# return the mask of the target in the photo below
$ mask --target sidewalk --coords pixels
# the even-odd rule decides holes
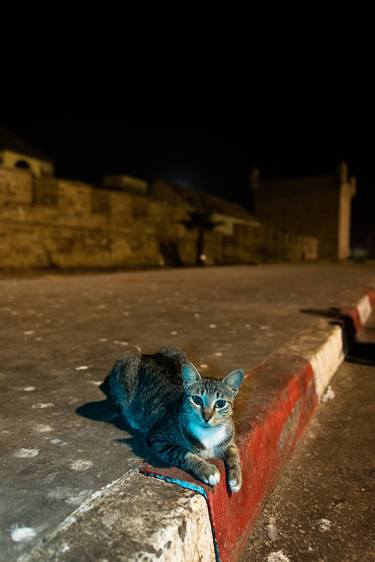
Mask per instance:
[[[128,492],[117,506],[131,516],[119,528],[108,523],[119,557],[108,560],[128,560],[149,543],[151,560],[163,548],[170,551],[171,561],[177,535],[183,552],[194,536],[192,527],[186,540],[186,525],[190,524],[181,511],[197,513],[197,522],[206,507],[198,495],[140,475],[137,470],[146,453],[141,444],[120,426],[113,425],[98,387],[113,363],[124,351],[139,346],[147,353],[171,342],[186,349],[191,359],[206,374],[221,375],[239,366],[248,372],[278,348],[288,345],[303,332],[315,333],[322,328],[321,309],[355,304],[374,276],[375,268],[353,265],[278,265],[64,276],[62,274],[29,279],[0,279],[0,326],[1,326],[0,378],[3,387],[1,417],[2,456],[1,460],[0,561],[16,560],[21,555],[40,561],[56,559],[75,560],[74,538],[53,548],[53,532],[74,532],[74,519],[68,517],[78,508],[77,527],[89,525],[94,501],[112,497],[111,509],[105,513],[116,522],[115,497],[120,497],[124,485]],[[176,505],[176,493],[186,507],[179,511],[182,518],[166,540],[155,549],[158,539],[143,538],[134,544],[134,520],[138,518],[138,529],[148,529],[142,507],[147,498],[154,497],[155,485],[161,493],[174,496],[159,505],[167,510]],[[79,561],[97,559],[89,552],[98,548],[96,537],[104,537],[94,531]],[[203,528],[202,537],[196,537],[196,544],[201,540],[209,560],[213,555],[201,522],[195,528]],[[27,554],[45,538],[50,539],[34,559]],[[125,510],[135,494],[137,513]],[[105,548],[110,549],[111,540],[101,545],[100,556],[106,559]],[[120,545],[130,544],[128,558]],[[106,486],[99,496],[93,495]]]

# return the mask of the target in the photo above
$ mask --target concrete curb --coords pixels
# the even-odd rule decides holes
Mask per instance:
[[[210,521],[206,501],[199,494],[147,478],[134,469],[91,496],[76,510],[47,538],[29,552],[20,556],[17,562],[130,562],[159,560],[212,562],[215,558]]]
[[[212,529],[216,560],[223,562],[234,562],[238,557],[265,499],[276,479],[281,467],[290,454],[307,423],[322,399],[332,377],[343,361],[348,345],[347,334],[342,321],[343,317],[352,323],[354,332],[366,323],[375,305],[375,289],[370,289],[359,301],[356,306],[342,310],[332,325],[325,320],[320,320],[314,333],[306,332],[273,354],[248,374],[236,404],[237,443],[241,458],[244,480],[241,493],[231,494],[226,485],[223,463],[216,463],[221,472],[221,483],[213,489],[195,480],[179,469],[159,469],[146,464],[139,467],[142,473],[198,492],[206,498]]]

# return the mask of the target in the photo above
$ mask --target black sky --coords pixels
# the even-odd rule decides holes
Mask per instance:
[[[79,119],[75,118],[30,120],[2,119],[1,124],[48,153],[55,161],[57,176],[81,179],[100,185],[104,174],[123,173],[151,180],[160,177],[201,189],[245,204],[249,203],[248,172],[254,166],[259,167],[263,176],[296,176],[334,174],[339,160],[344,159],[348,162],[350,171],[358,179],[358,193],[353,202],[353,242],[365,243],[370,231],[374,231],[375,181],[373,146],[369,140],[373,135],[371,120],[367,122],[323,120],[304,116],[300,119],[295,115],[292,122],[285,115],[282,122],[253,120],[231,126],[226,125],[209,127],[149,127],[135,126],[122,119]]]

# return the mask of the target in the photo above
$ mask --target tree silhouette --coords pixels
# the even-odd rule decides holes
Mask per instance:
[[[189,219],[178,221],[182,224],[189,230],[193,230],[197,232],[195,261],[196,265],[205,266],[205,259],[203,258],[204,252],[204,243],[205,233],[213,230],[219,225],[223,224],[223,221],[213,221],[211,212],[195,210],[196,211],[188,211]]]

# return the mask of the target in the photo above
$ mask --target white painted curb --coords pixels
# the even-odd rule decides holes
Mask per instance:
[[[344,347],[344,339],[343,328],[337,325],[333,327],[328,337],[315,353],[309,356],[308,358],[313,370],[315,382],[316,393],[320,402],[327,387],[333,376],[345,358]],[[355,308],[358,314],[361,326],[364,326],[370,317],[372,310],[371,301],[368,294],[359,300]]]
[[[367,322],[371,314],[372,310],[371,303],[370,299],[368,295],[365,295],[358,303],[356,308],[357,308],[358,313],[360,321],[362,326]]]
[[[335,326],[332,330],[326,341],[323,344],[309,359],[314,375],[316,393],[320,402],[320,400],[333,376],[344,360],[343,335],[341,326]]]

